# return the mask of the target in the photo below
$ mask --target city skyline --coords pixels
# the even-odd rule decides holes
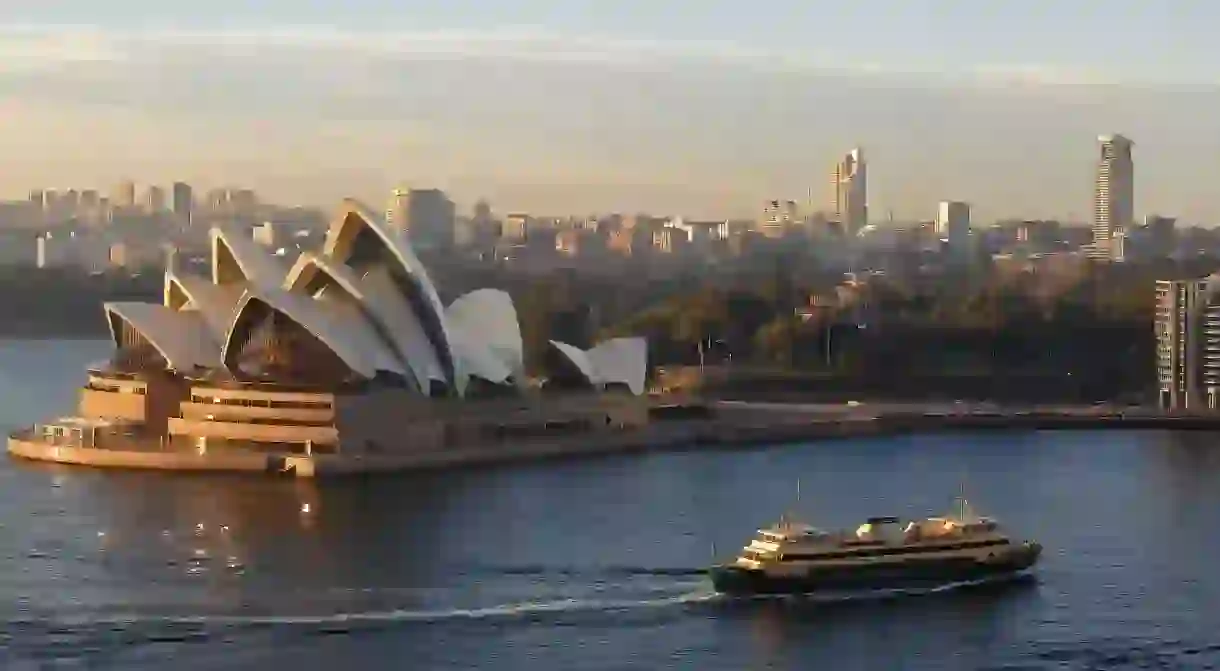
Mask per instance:
[[[1096,136],[1119,132],[1140,142],[1141,176],[1136,188],[1137,216],[1156,211],[1203,224],[1220,223],[1220,204],[1209,188],[1220,172],[1220,123],[1208,113],[1220,92],[1202,66],[1213,47],[1190,39],[1214,10],[1191,6],[1168,18],[1140,5],[1104,14],[1029,2],[931,12],[923,3],[870,2],[854,7],[797,8],[793,2],[764,2],[739,11],[713,1],[695,15],[680,10],[682,3],[592,8],[588,4],[529,2],[470,11],[476,3],[390,13],[385,3],[369,0],[331,11],[270,3],[255,11],[224,1],[196,15],[161,16],[151,4],[128,0],[105,8],[67,1],[23,12],[20,24],[0,29],[0,107],[8,122],[0,132],[0,147],[10,159],[0,173],[4,193],[18,195],[33,188],[88,184],[103,189],[126,176],[141,182],[242,183],[277,201],[322,204],[347,194],[378,203],[397,185],[443,188],[466,207],[481,195],[506,208],[540,212],[647,211],[756,218],[766,200],[788,198],[822,209],[827,201],[826,166],[854,145],[866,148],[872,218],[931,219],[940,200],[968,200],[980,220],[1009,216],[1087,221],[1091,218]],[[1173,46],[1098,62],[1100,51],[1085,48],[1098,34],[1137,34],[1148,43],[1173,33]],[[1046,62],[1022,62],[1034,37]],[[815,40],[792,40],[803,29]]]

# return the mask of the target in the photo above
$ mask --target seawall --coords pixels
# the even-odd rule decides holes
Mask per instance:
[[[1135,429],[1209,431],[1220,430],[1220,415],[1170,415],[1145,411],[1099,412],[1092,408],[1059,409],[1055,411],[975,413],[918,412],[911,407],[896,409],[857,407],[725,402],[717,405],[714,419],[658,422],[644,429],[541,440],[520,441],[512,444],[373,455],[273,455],[241,451],[203,453],[146,449],[119,450],[57,445],[16,434],[8,438],[8,452],[17,458],[105,468],[276,473],[305,477],[324,477],[415,470],[479,466],[504,463],[652,451],[729,448],[757,445],[912,433],[970,430],[1068,430]]]

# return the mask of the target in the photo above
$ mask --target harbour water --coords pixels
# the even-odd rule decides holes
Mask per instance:
[[[0,461],[0,667],[15,669],[42,667],[252,669],[291,665],[295,669],[792,669],[1051,669],[1220,668],[1220,575],[1213,569],[1220,552],[1220,446],[1210,433],[1103,432],[922,435],[734,450],[628,456],[331,482],[109,472]],[[716,596],[698,570],[735,552],[758,526],[793,508],[808,521],[826,527],[851,526],[872,515],[916,516],[945,511],[963,485],[976,507],[1047,547],[1035,580],[918,594],[846,595],[837,598],[733,600]],[[85,363],[105,355],[105,343],[0,343],[0,422],[18,426],[70,406]]]

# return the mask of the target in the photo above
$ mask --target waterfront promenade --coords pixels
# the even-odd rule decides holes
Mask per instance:
[[[230,471],[280,473],[303,477],[323,477],[366,473],[477,466],[490,464],[637,452],[750,447],[754,445],[956,430],[1010,430],[1133,429],[1220,430],[1220,415],[1168,414],[1154,408],[1109,405],[1004,407],[986,403],[866,403],[818,404],[695,400],[687,399],[655,399],[654,409],[704,407],[708,411],[696,419],[680,411],[673,420],[661,413],[645,427],[606,434],[523,440],[514,443],[441,450],[408,450],[386,454],[272,455],[247,451],[218,451],[205,454],[178,450],[97,448],[48,442],[23,432],[10,435],[7,448],[13,457],[96,467],[191,471]]]
[[[771,442],[899,433],[986,429],[1011,430],[1131,429],[1220,430],[1220,414],[1188,413],[1167,413],[1155,407],[1100,404],[1085,406],[1000,406],[989,403],[881,403],[853,402],[840,404],[743,402],[726,400],[714,402],[715,413],[726,431],[707,438],[708,442],[738,443],[756,440]]]

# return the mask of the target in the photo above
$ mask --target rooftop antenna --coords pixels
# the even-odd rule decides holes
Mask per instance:
[[[787,526],[798,517],[796,516],[795,509],[799,507],[800,493],[800,483],[798,478],[796,485],[796,503],[788,510],[782,513],[779,519],[778,526],[782,528]]]
[[[976,521],[975,516],[966,496],[966,488],[965,475],[959,483],[959,494],[955,501],[957,509],[958,520],[965,525]]]
[[[793,508],[791,512],[791,522],[795,523],[796,521],[800,519],[799,513],[800,507],[800,479],[796,480],[795,499],[793,504]]]

